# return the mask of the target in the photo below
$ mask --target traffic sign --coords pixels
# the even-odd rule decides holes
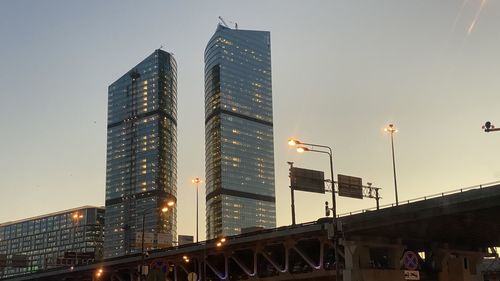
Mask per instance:
[[[420,278],[419,271],[411,270],[405,270],[404,272],[404,276],[405,280],[420,280]]]
[[[290,175],[291,185],[290,187],[295,190],[310,192],[319,193],[325,193],[324,178],[324,172],[320,171],[300,168],[291,167],[290,171],[291,171]]]
[[[361,178],[338,174],[337,179],[338,177],[338,186],[339,196],[350,197],[352,198],[363,199],[362,180]]]
[[[403,264],[406,270],[416,270],[418,267],[419,263],[418,256],[415,252],[411,251],[406,251],[403,256]]]

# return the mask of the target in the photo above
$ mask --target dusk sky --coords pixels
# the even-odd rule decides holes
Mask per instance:
[[[390,122],[400,130],[395,136],[399,197],[401,201],[500,180],[500,132],[483,133],[481,126],[487,120],[500,124],[500,0],[459,0],[297,1],[293,0],[211,1],[45,1],[2,0],[0,8],[0,223],[85,205],[104,206],[105,184],[107,93],[108,86],[159,47],[174,54],[178,67],[178,234],[195,234],[195,188],[190,179],[197,176],[204,178],[205,169],[204,94],[204,50],[219,21],[218,16],[237,23],[239,28],[271,31],[277,219],[278,226],[290,224],[290,198],[287,160],[299,167],[328,171],[328,157],[318,153],[299,154],[287,146],[287,138],[294,136],[304,141],[330,145],[334,151],[335,172],[361,177],[381,189],[381,205],[395,202],[389,135],[382,130]],[[324,215],[324,203],[331,195],[296,193],[297,222],[313,221]],[[341,198],[338,202],[339,213],[374,207],[374,200]],[[200,198],[201,238],[205,237],[204,212],[204,189],[200,189]]]

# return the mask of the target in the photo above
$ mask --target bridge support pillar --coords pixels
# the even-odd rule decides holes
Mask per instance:
[[[403,271],[399,270],[400,266],[400,258],[404,251],[404,247],[399,240],[395,243],[390,243],[382,239],[360,239],[356,240],[344,240],[343,243],[345,251],[345,268],[343,272],[343,281],[376,281],[399,280],[404,280]]]
[[[435,261],[441,270],[439,272],[438,277],[438,281],[483,281],[482,274],[477,269],[478,265],[482,262],[485,253],[445,249],[439,249],[435,257]]]

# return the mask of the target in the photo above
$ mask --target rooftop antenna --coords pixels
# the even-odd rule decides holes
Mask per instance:
[[[223,16],[220,16],[218,17],[221,22],[225,27],[229,28],[229,27],[225,21],[222,17]]]
[[[229,26],[224,19],[220,16],[217,18],[219,18],[221,22],[225,27],[230,28]],[[237,31],[238,27],[238,24],[235,22],[229,21],[230,24],[234,24],[234,27]]]
[[[159,48],[160,50],[163,49],[164,46],[162,45],[161,44]]]

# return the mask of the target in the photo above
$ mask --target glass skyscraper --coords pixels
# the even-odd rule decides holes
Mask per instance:
[[[0,278],[28,273],[57,267],[73,265],[78,258],[78,264],[91,263],[95,260],[102,259],[104,216],[104,208],[89,206],[81,207],[39,216],[0,224],[0,263],[8,261],[6,268],[2,269],[0,265]],[[24,256],[27,261],[27,266],[13,267],[15,256]]]
[[[205,50],[205,121],[206,155],[206,210],[207,238],[214,238],[220,236],[239,234],[242,228],[251,227],[271,228],[276,226],[275,207],[273,129],[270,36],[270,32],[233,29],[219,25],[215,33],[211,38]]]
[[[106,169],[106,215],[104,257],[120,256],[141,251],[142,219],[145,213],[144,232],[153,239],[152,248],[171,245],[176,233],[176,206],[171,206],[165,214],[161,210],[168,200],[176,202],[177,164],[177,86],[176,61],[170,53],[158,49],[108,87],[107,157]]]

